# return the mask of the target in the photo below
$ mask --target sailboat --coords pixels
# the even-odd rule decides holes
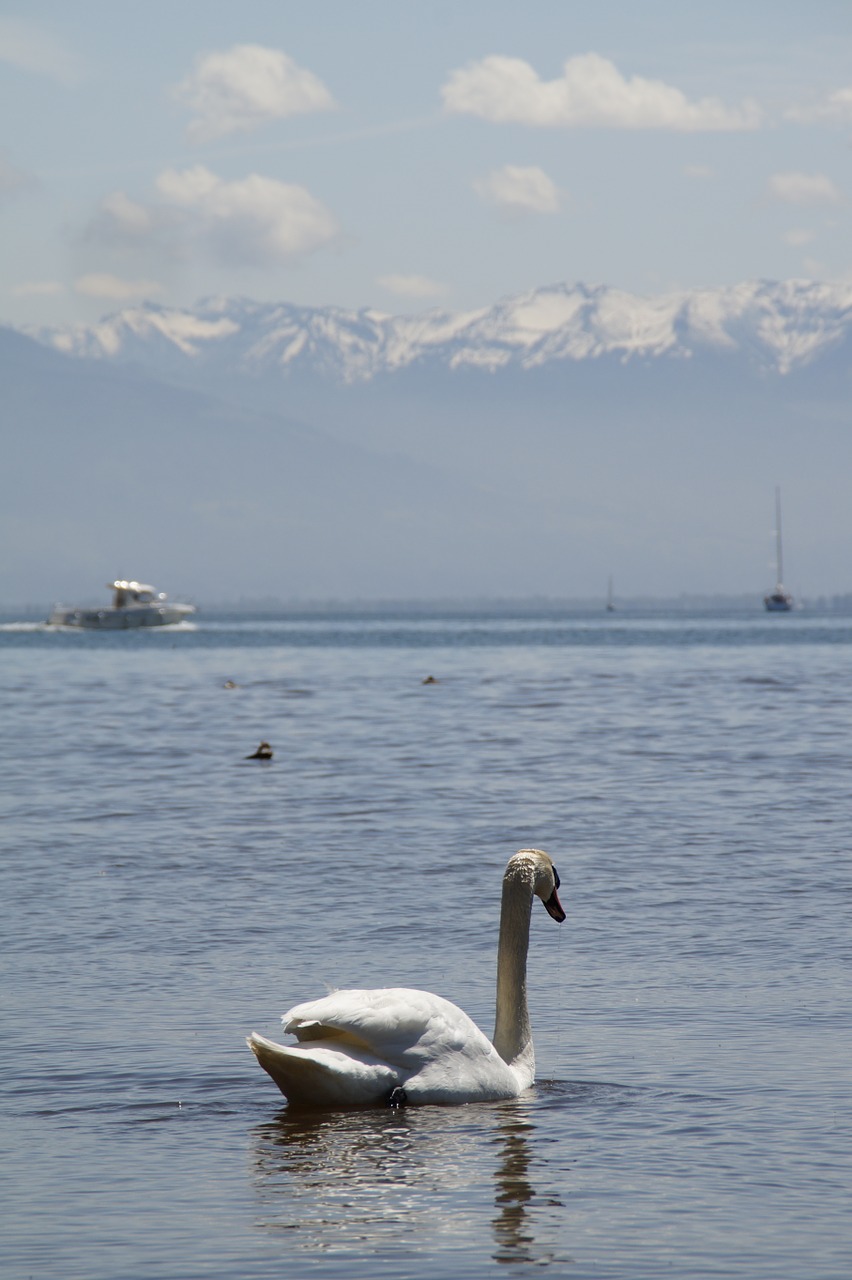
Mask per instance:
[[[776,548],[777,576],[776,585],[773,591],[764,597],[764,606],[767,611],[774,612],[784,612],[792,610],[794,606],[793,596],[785,589],[783,582],[782,537],[780,487],[776,487]]]
[[[611,612],[615,611],[615,606],[613,592],[613,580],[611,576],[608,581],[608,591],[606,605],[607,612]]]

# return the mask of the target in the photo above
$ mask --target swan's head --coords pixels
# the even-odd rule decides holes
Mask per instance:
[[[549,855],[541,849],[524,849],[515,854],[508,864],[504,879],[514,879],[516,875],[532,883],[533,891],[542,901],[549,914],[558,922],[563,922],[566,918],[566,914],[559,900],[558,893],[560,878]]]

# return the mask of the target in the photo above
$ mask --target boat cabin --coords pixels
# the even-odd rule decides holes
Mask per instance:
[[[156,598],[155,590],[152,586],[128,580],[116,580],[106,585],[114,591],[113,604],[114,608],[125,608],[134,604],[145,605],[154,603]]]

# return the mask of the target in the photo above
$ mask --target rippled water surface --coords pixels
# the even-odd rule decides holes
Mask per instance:
[[[253,1277],[476,1277],[542,1274],[620,1280],[733,1276],[749,1280],[847,1280],[852,1272],[850,767],[852,763],[852,619],[833,617],[452,616],[201,617],[196,626],[145,634],[77,635],[7,622],[0,630],[4,976],[3,1275],[41,1280],[249,1280]],[[243,1044],[250,1029],[279,1038],[281,1011],[333,985],[420,985],[457,1001],[491,1033],[500,874],[512,851],[527,844],[547,848],[560,868],[566,924],[534,910],[529,975],[539,1083],[521,1100],[479,1107],[293,1113]],[[275,748],[271,763],[244,759],[263,738]]]

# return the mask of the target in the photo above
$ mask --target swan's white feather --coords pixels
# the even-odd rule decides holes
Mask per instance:
[[[260,1063],[291,1103],[325,1106],[345,1106],[371,1103],[388,1098],[398,1081],[397,1071],[368,1054],[349,1046],[344,1049],[329,1046],[329,1041],[307,1042],[292,1046],[281,1045],[253,1032],[247,1042]]]
[[[454,1052],[468,1048],[467,1041],[481,1039],[483,1051],[492,1047],[470,1018],[456,1005],[441,997],[421,990],[402,988],[382,988],[367,990],[341,990],[316,1000],[299,1004],[283,1015],[284,1029],[301,1039],[316,1038],[311,1031],[317,1025],[382,1054],[383,1058],[402,1069],[409,1069],[438,1052]]]
[[[342,990],[315,1001],[299,1004],[283,1015],[284,1029],[298,1037],[297,1046],[279,1046],[256,1035],[249,1038],[249,1046],[291,1102],[308,1101],[324,1105],[385,1100],[396,1086],[404,1089],[409,1103],[446,1103],[515,1097],[527,1083],[519,1072],[502,1061],[490,1041],[462,1009],[440,996],[414,989],[388,988],[368,990]],[[273,1060],[271,1053],[276,1048],[283,1055]]]

